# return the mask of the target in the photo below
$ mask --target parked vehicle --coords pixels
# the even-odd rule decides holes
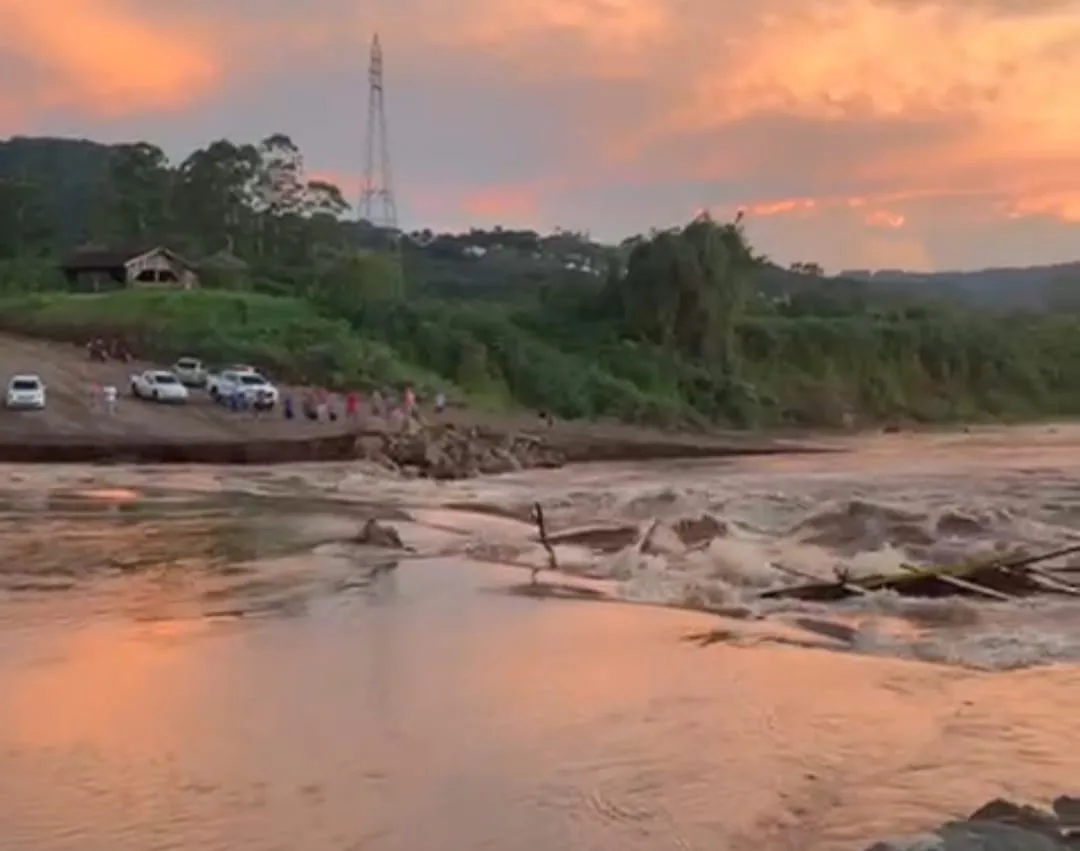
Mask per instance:
[[[164,370],[148,370],[131,376],[131,393],[137,398],[161,402],[170,402],[177,403],[186,402],[188,398],[188,390],[173,372]]]
[[[231,393],[232,385],[236,383],[236,376],[242,374],[250,374],[258,372],[255,368],[249,365],[241,364],[232,364],[208,372],[205,387],[210,396],[215,399],[227,395],[223,390],[224,385],[228,385]]]
[[[9,382],[6,397],[6,406],[10,409],[33,410],[43,410],[46,406],[46,388],[39,376],[32,374],[14,375]]]
[[[172,372],[177,376],[181,383],[188,387],[202,387],[206,385],[208,372],[201,360],[193,357],[182,357],[176,361],[172,368]]]
[[[208,393],[217,401],[226,402],[236,399],[246,407],[253,407],[260,410],[274,409],[279,399],[279,393],[276,387],[260,374],[253,371],[241,371],[227,370],[209,377],[207,385]]]

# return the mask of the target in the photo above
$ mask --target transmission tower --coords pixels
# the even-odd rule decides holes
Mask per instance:
[[[397,208],[393,192],[384,93],[383,54],[378,34],[373,37],[370,51],[368,108],[364,157],[364,166],[358,215],[378,228],[397,230]]]

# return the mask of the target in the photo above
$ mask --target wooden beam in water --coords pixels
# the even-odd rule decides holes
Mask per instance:
[[[945,571],[937,572],[928,572],[920,568],[910,565],[900,564],[901,569],[924,578],[931,577],[953,587],[1001,601],[1012,601],[1017,599],[1013,596],[966,580]]]

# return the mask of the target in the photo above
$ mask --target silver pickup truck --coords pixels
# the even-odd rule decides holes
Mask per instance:
[[[192,357],[182,357],[176,361],[171,370],[186,387],[204,387],[207,381],[208,371],[199,359]]]

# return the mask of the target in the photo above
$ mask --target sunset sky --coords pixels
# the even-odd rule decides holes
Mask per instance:
[[[253,140],[282,129],[301,144],[312,172],[338,180],[354,198],[361,164],[368,42],[377,29],[386,49],[389,120],[397,191],[405,227],[458,228],[493,225],[587,229],[602,239],[683,221],[705,207],[721,217],[745,206],[757,246],[780,261],[817,260],[833,271],[846,267],[967,268],[1080,259],[1080,3],[1060,0],[420,0],[0,0],[0,133],[80,135],[112,141],[147,137],[177,156],[218,136]]]

